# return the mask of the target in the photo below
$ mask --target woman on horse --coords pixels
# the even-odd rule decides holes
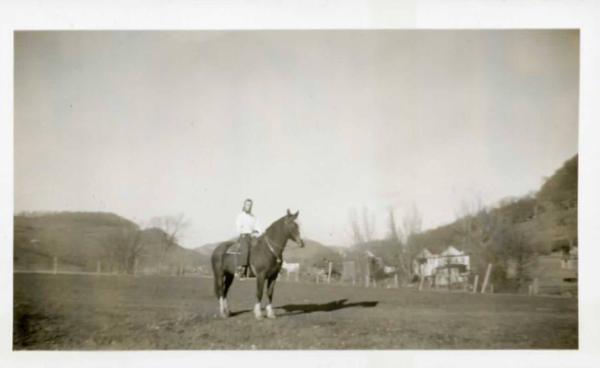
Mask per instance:
[[[256,238],[262,233],[262,229],[256,216],[252,213],[253,201],[250,199],[245,199],[242,210],[238,215],[236,221],[236,228],[239,235],[240,251],[240,258],[241,262],[240,267],[240,274],[244,276],[248,277],[249,273],[248,271],[250,258],[250,249]]]

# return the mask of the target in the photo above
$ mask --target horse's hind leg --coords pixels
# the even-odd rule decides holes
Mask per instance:
[[[222,318],[228,318],[227,304],[226,300],[225,276],[221,272],[216,272],[214,276],[215,289],[215,293],[219,300],[219,312]]]
[[[263,294],[264,286],[264,282],[265,280],[264,275],[256,275],[257,281],[257,292],[256,296],[257,298],[257,302],[255,305],[254,310],[255,318],[259,320],[262,319],[261,303]]]
[[[276,276],[269,279],[268,278],[267,285],[267,290],[268,304],[266,307],[267,317],[272,319],[276,318],[276,316],[273,310],[272,304],[274,289],[276,281]]]
[[[229,273],[225,271],[224,278],[223,299],[223,313],[227,318],[230,314],[230,311],[228,305],[228,299],[227,299],[229,289],[233,282],[234,278],[234,274]]]

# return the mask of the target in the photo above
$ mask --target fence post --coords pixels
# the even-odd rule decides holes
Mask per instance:
[[[298,268],[295,279],[297,283],[298,281],[299,283],[300,268],[300,264],[298,264]]]
[[[329,284],[331,281],[332,268],[332,264],[331,260],[328,264],[328,274],[327,283]]]
[[[397,272],[394,276],[394,278],[395,288],[399,288],[399,284],[398,275]]]
[[[53,259],[53,273],[56,274],[57,274],[58,268],[58,258],[55,256]]]
[[[472,293],[476,293],[477,291],[478,283],[479,279],[479,275],[477,274],[476,273],[473,285],[473,288]]]
[[[539,291],[539,285],[538,278],[534,278],[533,285],[533,295],[537,295]]]
[[[494,285],[492,284],[490,284],[490,293],[493,294],[494,292]]]
[[[485,293],[489,280],[490,275],[491,273],[492,265],[493,264],[489,263],[487,268],[481,291],[481,293]]]
[[[424,277],[421,273],[419,283],[419,289],[417,290],[422,291],[423,287],[424,279]]]

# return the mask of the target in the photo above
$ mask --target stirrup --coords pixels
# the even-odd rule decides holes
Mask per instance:
[[[237,270],[238,277],[241,279],[242,278],[247,278],[247,268],[244,266],[239,266]]]

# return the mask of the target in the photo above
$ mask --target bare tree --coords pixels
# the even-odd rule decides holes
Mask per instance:
[[[400,229],[396,224],[394,210],[390,207],[389,214],[389,218],[388,239],[397,244],[398,254],[399,270],[402,277],[407,281],[413,277],[412,263],[418,250],[416,235],[420,233],[422,229],[422,217],[417,207],[414,205],[404,215],[401,221],[402,225]]]
[[[456,213],[457,221],[460,225],[458,229],[459,236],[462,240],[464,248],[473,255],[472,260],[474,260],[473,270],[483,272],[488,263],[494,262],[493,251],[491,247],[496,235],[502,228],[504,220],[498,212],[483,206],[480,198],[476,198],[472,201],[462,200],[459,209]]]
[[[356,209],[353,206],[349,211],[349,219],[353,244],[355,245],[364,243],[364,238],[362,234]]]
[[[110,267],[112,268],[116,267],[118,271],[129,273],[129,274],[134,273],[135,263],[143,251],[144,244],[141,240],[141,230],[138,225],[134,227],[124,228],[118,230],[107,238],[107,243],[105,249],[110,261]]]
[[[152,227],[160,230],[161,242],[163,246],[160,262],[161,266],[164,262],[167,252],[174,248],[180,238],[182,233],[189,224],[182,213],[175,216],[168,216],[156,217],[151,220],[150,223]]]
[[[389,215],[388,220],[389,218],[388,227],[388,232],[387,236],[389,240],[396,242],[402,241],[401,240],[401,230],[399,230],[395,219],[394,208],[390,206],[389,211]]]
[[[371,212],[367,206],[362,206],[362,212],[360,218],[358,213],[355,207],[350,208],[349,213],[349,218],[350,228],[352,240],[354,245],[361,244],[373,240],[375,229],[375,214]]]
[[[403,242],[407,243],[409,242],[409,238],[421,232],[422,228],[422,217],[420,212],[417,207],[413,204],[408,212],[404,216],[402,220],[402,232],[405,238]]]
[[[363,232],[365,241],[369,241],[373,240],[374,229],[375,223],[375,217],[374,213],[370,214],[369,212],[370,212],[367,206],[363,206]]]

